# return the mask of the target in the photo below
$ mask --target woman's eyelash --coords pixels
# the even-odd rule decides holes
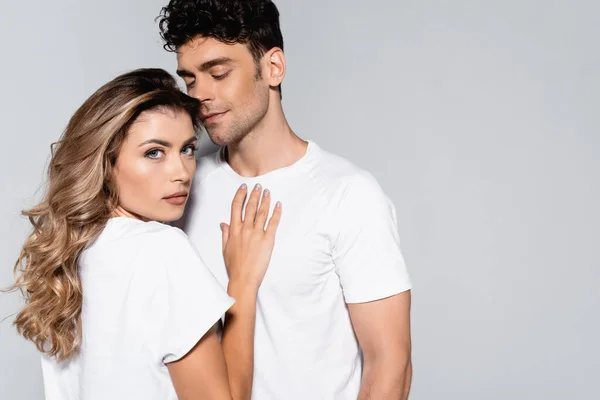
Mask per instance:
[[[160,157],[160,153],[164,153],[164,149],[155,148],[147,151],[144,156],[151,159],[156,159]],[[181,151],[182,153],[186,152],[190,150],[192,154],[195,154],[197,150],[197,144],[191,144],[184,146]]]
[[[145,154],[145,157],[152,158],[156,158],[156,156],[152,156],[153,153],[162,153],[163,151],[162,149],[154,148],[156,149],[152,149],[148,150]]]
[[[192,154],[194,154],[195,153],[197,149],[197,145],[195,144],[191,144],[186,146],[181,150],[184,151],[188,149],[191,150]]]

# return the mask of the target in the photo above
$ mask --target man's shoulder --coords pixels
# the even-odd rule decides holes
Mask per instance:
[[[333,188],[343,189],[353,185],[369,186],[377,182],[375,178],[370,172],[343,156],[319,148],[318,164],[315,175],[325,183]]]

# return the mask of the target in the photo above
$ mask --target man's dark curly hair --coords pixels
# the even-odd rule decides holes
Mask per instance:
[[[275,47],[283,49],[283,39],[279,22],[279,13],[275,4],[270,0],[171,0],[167,6],[162,9],[158,19],[162,38],[165,42],[164,48],[169,51],[176,52],[178,48],[198,36],[211,37],[224,43],[231,44],[239,43],[247,46],[258,68],[260,67],[259,61],[266,52]],[[256,74],[260,74],[259,68]]]

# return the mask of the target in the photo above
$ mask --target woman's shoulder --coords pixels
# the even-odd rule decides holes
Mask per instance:
[[[163,239],[168,238],[174,238],[174,240],[187,240],[187,236],[181,229],[161,222],[153,221],[144,221],[132,218],[124,217],[115,217],[109,219],[103,232],[112,238],[134,238],[138,237]]]
[[[89,264],[95,262],[110,260],[112,265],[127,264],[127,269],[134,270],[141,268],[148,274],[153,271],[162,276],[167,269],[180,270],[186,268],[190,265],[197,267],[201,260],[197,251],[185,233],[179,228],[158,222],[148,222],[127,218],[110,218],[97,242],[82,255],[83,264]]]
[[[141,251],[150,251],[155,255],[166,252],[171,254],[175,251],[187,250],[194,250],[186,234],[179,228],[155,221],[142,221],[131,218],[119,217],[109,219],[106,225],[96,244],[102,247],[115,243],[123,244],[130,248],[134,248]]]

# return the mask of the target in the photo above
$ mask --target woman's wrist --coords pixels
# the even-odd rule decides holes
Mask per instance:
[[[234,281],[230,281],[227,290],[229,296],[235,299],[235,302],[232,307],[227,310],[225,314],[225,325],[237,324],[242,321],[254,321],[258,289],[253,286]],[[238,321],[237,323],[233,321]]]
[[[237,302],[243,302],[250,301],[255,303],[259,287],[259,285],[239,280],[229,280],[227,291],[229,296],[233,297]]]

